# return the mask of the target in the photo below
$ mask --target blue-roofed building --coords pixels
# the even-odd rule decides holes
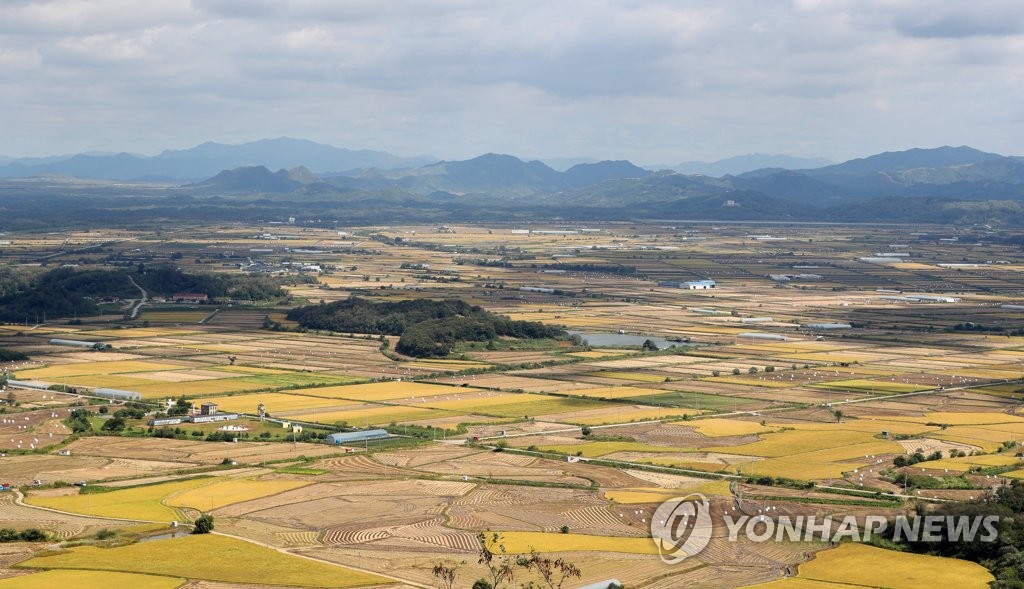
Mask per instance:
[[[326,439],[327,443],[339,445],[344,444],[360,443],[370,440],[387,439],[390,435],[385,429],[373,429],[360,431],[330,434]]]

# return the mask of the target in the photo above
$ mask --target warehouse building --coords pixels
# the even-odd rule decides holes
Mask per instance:
[[[139,392],[106,388],[97,388],[92,391],[92,395],[121,401],[139,401],[143,398]]]
[[[809,323],[802,326],[807,329],[820,330],[834,330],[851,329],[852,325],[848,323]]]
[[[669,288],[678,288],[692,290],[704,290],[717,288],[717,283],[713,280],[699,280],[697,281],[689,281],[685,282],[675,281],[659,281],[657,286]]]
[[[336,445],[358,443],[373,440],[385,439],[391,436],[386,430],[380,429],[330,434],[326,439],[328,443]]]
[[[736,337],[741,338],[757,340],[786,341],[788,341],[787,336],[779,334],[756,332],[739,333]]]

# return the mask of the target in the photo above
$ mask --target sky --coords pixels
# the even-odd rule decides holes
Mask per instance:
[[[583,156],[667,165],[751,153],[776,153],[843,160],[885,151],[962,144],[1005,154],[1024,155],[1024,13],[1019,0],[474,0],[0,0],[0,155],[35,156],[94,151],[152,154],[211,141],[237,143],[285,135],[345,147],[461,160],[488,152],[543,158]]]

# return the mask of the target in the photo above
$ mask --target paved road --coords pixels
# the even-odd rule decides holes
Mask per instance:
[[[129,281],[141,292],[141,297],[135,305],[131,309],[130,319],[135,319],[142,307],[148,301],[148,294],[146,290],[135,282],[133,277],[129,276]]]

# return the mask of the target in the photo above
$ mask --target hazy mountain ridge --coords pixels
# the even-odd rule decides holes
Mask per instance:
[[[780,210],[791,210],[790,204],[821,209],[883,197],[934,197],[967,200],[1024,200],[1024,160],[983,152],[963,146],[886,153],[810,170],[765,169],[734,176],[687,175],[671,171],[650,172],[627,161],[608,161],[574,166],[561,173],[538,161],[524,161],[511,155],[487,154],[463,161],[443,161],[412,169],[394,170],[368,169],[349,176],[325,176],[315,191],[319,194],[329,193],[332,186],[339,190],[401,190],[412,198],[425,197],[432,201],[457,199],[468,203],[473,198],[511,200],[523,206],[571,205],[612,209],[642,204],[665,203],[731,193],[760,194],[770,199]],[[272,178],[268,169],[260,175],[249,174],[243,182],[236,175],[212,179],[194,186],[204,191],[289,193],[303,187]],[[311,174],[306,183],[320,180]]]
[[[772,168],[719,177],[670,171],[651,172],[624,160],[578,164],[560,172],[539,161],[525,161],[510,155],[489,153],[468,160],[436,162],[417,167],[400,169],[363,168],[346,174],[319,174],[303,164],[276,169],[263,165],[238,166],[213,173],[204,180],[167,189],[167,198],[178,198],[182,207],[225,206],[217,197],[257,195],[259,207],[290,206],[296,211],[332,211],[335,207],[364,208],[367,220],[385,211],[417,211],[416,216],[432,214],[439,218],[510,218],[514,216],[552,215],[564,218],[685,218],[886,222],[893,221],[950,222],[957,219],[988,223],[1024,223],[1024,158],[988,153],[966,147],[942,147],[884,153],[819,168],[798,170]],[[138,155],[79,155],[59,163],[109,172],[124,162],[134,162]],[[218,144],[205,144],[195,149],[205,156],[216,157],[226,148]],[[160,156],[164,162],[187,162],[189,156],[167,151]],[[269,148],[278,139],[251,147],[256,151]],[[316,148],[316,144],[287,140],[288,144]],[[295,162],[302,154],[292,154],[290,161]]]
[[[209,142],[185,150],[167,150],[153,157],[125,153],[113,154],[81,154],[43,158],[15,158],[5,164],[0,163],[0,177],[23,177],[58,174],[85,178],[115,180],[132,180],[141,178],[160,179],[168,181],[194,181],[211,177],[223,170],[262,165],[270,169],[306,167],[321,173],[339,172],[361,168],[373,168],[390,169],[421,166],[437,160],[428,156],[402,157],[384,152],[368,150],[353,150],[325,145],[306,140],[283,137],[275,139],[267,139],[236,145],[231,145]]]
[[[735,156],[712,162],[698,161],[683,162],[672,166],[650,166],[657,169],[670,169],[680,173],[689,175],[698,174],[716,177],[722,177],[728,175],[737,175],[756,170],[767,168],[775,168],[788,170],[817,168],[831,165],[835,163],[825,158],[804,158],[780,154],[748,154]]]

